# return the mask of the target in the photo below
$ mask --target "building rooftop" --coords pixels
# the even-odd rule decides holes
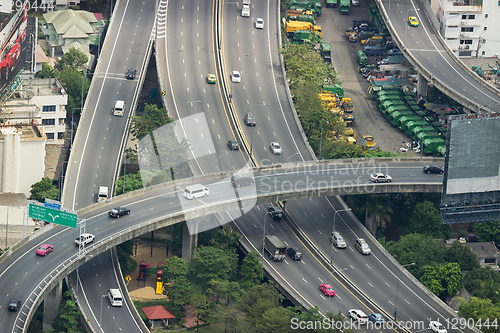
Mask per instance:
[[[0,193],[0,200],[1,206],[7,206],[14,207],[27,206],[29,202],[28,201],[23,193]]]
[[[34,94],[31,96],[37,96],[60,95],[66,95],[66,92],[57,79],[53,78],[46,78],[42,79],[36,78],[34,79],[24,80],[23,88],[25,92],[29,95],[28,91],[30,91]],[[28,98],[27,96],[23,98]]]
[[[44,139],[42,134],[39,130],[37,126],[21,124],[17,124],[15,125],[4,125],[0,130],[0,140],[4,140],[4,135],[19,132],[21,133],[21,140],[39,140]]]
[[[491,242],[469,242],[464,245],[468,246],[471,250],[471,251],[477,255],[478,259],[498,257],[498,250],[494,242],[493,241]]]

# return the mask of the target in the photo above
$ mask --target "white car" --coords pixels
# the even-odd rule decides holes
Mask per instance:
[[[390,175],[381,173],[376,173],[369,176],[371,181],[376,183],[383,182],[390,182],[392,181],[392,177]]]
[[[353,6],[359,6],[360,4],[359,0],[351,0],[352,7]]]
[[[281,155],[282,154],[282,150],[281,147],[278,142],[272,142],[270,146],[270,148],[273,154],[277,155]]]
[[[81,236],[81,238],[79,237],[75,239],[75,242],[78,247],[80,244],[84,244],[86,245],[94,241],[95,237],[94,235],[86,233],[83,233]]]
[[[259,29],[263,29],[264,27],[264,20],[261,18],[257,18],[255,22],[255,28]]]
[[[232,71],[231,78],[232,82],[239,83],[241,82],[241,76],[239,71]]]
[[[359,323],[360,324],[366,324],[368,321],[368,317],[362,310],[354,309],[350,309],[348,312],[349,317],[353,319]]]
[[[429,329],[437,333],[447,333],[447,331],[445,327],[438,321],[430,321],[429,325]]]

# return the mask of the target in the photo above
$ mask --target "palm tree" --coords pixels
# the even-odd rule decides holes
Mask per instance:
[[[367,196],[367,200],[365,204],[362,208],[365,212],[365,224],[368,229],[369,227],[371,234],[375,235],[378,228],[386,228],[387,224],[390,224],[392,217],[394,213],[393,209],[389,206],[381,202],[379,198],[372,196]],[[370,224],[370,221],[374,221]]]

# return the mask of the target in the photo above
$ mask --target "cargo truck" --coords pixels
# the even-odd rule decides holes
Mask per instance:
[[[321,41],[320,44],[320,54],[324,61],[328,63],[331,63],[331,45],[329,42],[325,41]]]
[[[326,0],[326,7],[337,7],[338,1],[339,0]]]
[[[352,113],[353,111],[353,106],[352,102],[350,98],[342,98],[341,104],[344,111],[344,112],[348,113]]]
[[[265,237],[265,250],[270,253],[270,258],[275,261],[280,261],[285,259],[285,256],[287,248],[283,241],[280,240],[277,236],[273,235],[269,235]]]
[[[313,16],[313,12],[309,10],[306,10],[301,7],[297,9],[291,9],[297,7],[292,7],[287,10],[287,19],[289,19],[291,17],[302,15],[309,15]]]
[[[364,50],[358,50],[357,54],[358,56],[358,61],[359,65],[364,66],[368,64],[368,60],[366,54],[362,51]]]
[[[250,7],[251,1],[249,0],[243,0],[242,5],[241,16],[245,17],[249,17],[250,15]]]
[[[306,10],[310,10],[313,11],[315,16],[321,16],[322,12],[322,8],[321,3],[317,0],[291,0],[288,5],[288,9],[297,8],[302,8]]]
[[[296,30],[290,40],[291,43],[298,44],[310,43],[315,44],[322,39],[320,37],[317,33],[312,32],[308,30]]]
[[[315,20],[313,15],[309,15],[301,14],[302,15],[294,16],[289,16],[288,19],[291,20],[305,22],[309,22],[313,24],[315,24]]]
[[[373,150],[375,149],[375,142],[372,136],[368,135],[364,136],[363,135],[362,141],[363,147],[364,149]]]
[[[293,33],[297,30],[308,30],[312,32],[318,33],[320,37],[322,37],[322,33],[321,28],[322,27],[314,25],[309,22],[291,21],[289,21],[285,23],[285,31],[288,37],[293,37]]]
[[[350,14],[350,10],[351,0],[340,0],[340,3],[339,8],[340,14],[344,15],[348,15]]]
[[[322,88],[325,92],[326,91],[336,94],[339,99],[340,97],[340,99],[344,97],[344,91],[342,87],[338,84],[323,84]]]
[[[102,202],[107,200],[108,198],[108,187],[104,186],[100,186],[99,188],[97,200],[98,202]]]

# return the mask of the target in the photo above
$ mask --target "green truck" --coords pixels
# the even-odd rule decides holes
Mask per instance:
[[[350,14],[350,10],[351,0],[340,0],[339,10],[342,15],[348,15]]]
[[[339,0],[326,0],[326,7],[337,7],[338,1]]]
[[[332,47],[330,43],[326,41],[321,41],[320,44],[320,54],[324,61],[328,63],[331,63],[331,51]]]
[[[341,99],[342,98],[344,97],[344,91],[342,87],[338,84],[323,84],[322,88],[324,91],[328,91],[337,95],[337,97]]]
[[[366,65],[368,64],[368,60],[366,54],[362,51],[364,50],[359,50],[357,53],[358,57],[358,61],[359,65]]]
[[[321,38],[318,33],[312,32],[308,30],[296,30],[290,40],[291,43],[298,44],[310,43],[314,44],[318,43],[321,39]]]
[[[288,5],[288,9],[296,9],[301,8],[305,10],[311,10],[317,16],[321,16],[322,12],[322,6],[319,0],[291,0]]]

